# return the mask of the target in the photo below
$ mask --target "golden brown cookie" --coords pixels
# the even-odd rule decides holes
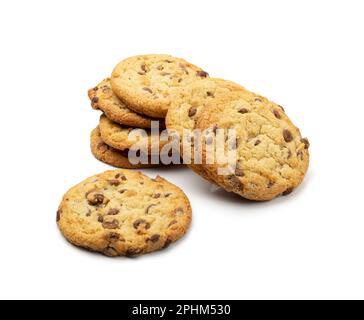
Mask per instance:
[[[152,179],[139,172],[128,170],[116,170],[106,172],[89,178],[72,188],[65,194],[57,213],[57,223],[64,237],[75,245],[110,256],[133,256],[160,250],[181,238],[188,230],[192,217],[192,210],[188,199],[182,190],[160,177]]]
[[[158,121],[161,128],[165,127],[164,120],[162,119],[155,119],[136,113],[128,108],[113,92],[111,86],[110,79],[104,79],[99,85],[94,88],[89,90],[88,93],[93,108],[103,111],[106,116],[111,120],[122,125],[135,127],[142,128],[151,128],[151,121]]]
[[[128,150],[121,151],[113,148],[109,146],[102,140],[99,128],[98,127],[92,131],[91,136],[91,150],[95,158],[105,163],[115,167],[127,169],[133,169],[152,168],[156,167],[163,166],[163,164],[151,164],[151,160],[149,156],[148,164],[132,164],[129,160]]]
[[[199,119],[196,127],[202,130],[209,130],[211,135],[206,138],[210,144],[215,142],[216,135],[223,134],[220,155],[222,151],[226,156],[229,150],[236,153],[236,168],[227,175],[220,175],[221,169],[226,166],[219,164],[204,164],[204,169],[209,173],[209,177],[228,191],[234,192],[248,199],[259,201],[270,200],[280,195],[288,195],[303,181],[309,165],[309,144],[306,138],[302,138],[300,132],[291,121],[280,106],[259,95],[251,94],[236,100],[227,100],[220,103],[210,103],[204,109],[204,116]],[[229,129],[234,131],[236,135],[234,139],[226,134]],[[203,159],[206,159],[206,145],[204,145]]]
[[[106,144],[114,148],[120,150],[124,150],[134,148],[136,143],[146,145],[146,149],[150,155],[151,149],[152,141],[159,141],[159,148],[154,153],[162,151],[163,147],[168,143],[168,139],[165,141],[160,140],[160,134],[154,134],[152,135],[150,130],[144,129],[139,129],[128,127],[123,126],[114,122],[113,122],[104,115],[102,115],[100,119],[99,127],[102,139]],[[131,132],[135,139],[131,139],[130,136]]]
[[[172,132],[177,132],[181,139],[181,155],[184,155],[183,150],[191,149],[191,158],[185,156],[184,162],[188,164],[191,169],[212,183],[213,181],[209,176],[209,172],[200,164],[195,163],[195,159],[193,149],[196,145],[194,138],[193,132],[196,128],[196,123],[200,117],[204,115],[204,107],[209,103],[213,104],[222,102],[251,94],[241,86],[230,81],[214,78],[209,78],[191,83],[175,93],[172,103],[168,111],[166,119],[166,127]]]
[[[131,57],[119,63],[113,71],[111,81],[112,87],[116,95],[130,108],[136,112],[157,118],[164,118],[172,101],[171,97],[174,91],[192,82],[208,77],[208,74],[200,68],[184,60],[167,55],[161,55],[154,54],[150,55],[144,55]]]

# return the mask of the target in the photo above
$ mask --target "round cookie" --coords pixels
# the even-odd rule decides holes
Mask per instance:
[[[172,101],[172,95],[174,91],[192,82],[208,77],[207,73],[198,67],[184,60],[167,55],[156,55],[144,55],[131,57],[119,63],[114,70],[112,74],[111,81],[112,87],[116,95],[129,107],[136,112],[156,118],[164,118]]]
[[[204,107],[209,103],[218,103],[251,94],[251,93],[241,86],[230,81],[214,78],[208,78],[190,84],[175,93],[173,101],[168,111],[166,119],[166,125],[168,130],[177,132],[181,138],[181,148],[180,152],[183,156],[183,149],[190,148],[191,144],[189,143],[184,145],[183,134],[195,130],[196,123],[197,121],[203,113]],[[191,164],[188,166],[197,173],[209,181],[214,182],[209,178],[209,174],[202,165],[192,163],[194,160],[192,149],[191,154]]]
[[[133,169],[152,168],[161,166],[164,164],[155,164],[157,165],[149,164],[133,164],[129,161],[128,154],[128,150],[123,151],[115,149],[109,146],[102,140],[99,128],[98,127],[92,131],[91,136],[91,149],[92,153],[95,157],[97,159],[105,163],[115,167],[129,169]]]
[[[113,122],[104,115],[101,115],[100,120],[99,127],[102,139],[106,144],[116,149],[121,150],[131,149],[137,143],[144,144],[148,145],[148,153],[151,153],[152,138],[156,140],[161,136],[156,136],[151,134],[150,130],[144,129],[137,129],[123,126],[114,122]],[[140,140],[129,140],[129,135],[132,131],[138,135],[145,134]],[[163,146],[169,142],[167,141],[159,141],[159,150],[157,151],[162,151]]]
[[[113,121],[124,125],[129,126],[141,128],[151,128],[151,121],[160,121],[160,126],[164,128],[164,120],[160,119],[153,119],[136,113],[128,108],[114,93],[111,87],[110,79],[109,78],[102,81],[99,85],[92,89],[88,90],[88,95],[91,100],[92,106],[94,109],[98,109],[104,112],[107,117]]]
[[[213,103],[207,105],[204,109],[204,116],[198,120],[197,127],[202,130],[208,129],[212,134],[210,138],[214,138],[216,133],[223,129],[225,136],[223,147],[226,155],[228,150],[236,151],[237,161],[235,171],[227,175],[220,175],[218,169],[224,167],[216,163],[203,165],[214,181],[228,191],[234,192],[248,199],[258,201],[270,200],[280,195],[288,195],[302,182],[309,166],[309,143],[307,139],[302,139],[300,132],[286,115],[283,108],[263,97],[251,93],[246,97],[235,100],[227,100],[219,104]],[[235,129],[236,135],[235,142],[228,138],[226,133],[228,129]],[[203,148],[203,158],[206,159],[206,148]]]
[[[110,256],[133,256],[160,250],[181,238],[188,230],[192,217],[192,210],[188,199],[182,190],[160,177],[152,179],[139,172],[127,170],[117,170],[106,172],[89,178],[72,188],[65,194],[57,213],[57,223],[62,233],[66,239],[75,245]]]

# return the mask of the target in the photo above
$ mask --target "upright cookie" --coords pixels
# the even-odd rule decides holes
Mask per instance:
[[[174,96],[172,104],[168,111],[166,119],[166,125],[168,130],[177,132],[181,138],[181,156],[184,150],[191,148],[191,159],[184,159],[185,162],[193,162],[188,166],[197,173],[211,182],[208,172],[205,171],[203,166],[195,163],[193,148],[197,145],[193,141],[194,137],[193,132],[196,128],[196,123],[200,117],[204,115],[204,107],[209,103],[220,103],[251,94],[241,86],[233,82],[221,79],[212,78],[208,78],[190,84],[177,92]],[[185,139],[182,138],[185,134]]]
[[[293,124],[281,107],[265,98],[251,93],[251,95],[244,98],[217,103],[211,103],[204,108],[204,116],[199,119],[197,126],[201,130],[209,129],[212,135],[205,140],[211,138],[215,139],[215,134],[223,130],[225,135],[223,142],[222,151],[236,151],[236,170],[228,175],[220,175],[218,170],[225,166],[215,163],[209,165],[204,163],[204,167],[209,173],[211,178],[228,191],[234,192],[248,199],[259,201],[270,200],[280,195],[286,195],[292,192],[303,180],[308,168],[309,163],[308,140],[302,138],[299,130]],[[227,134],[227,129],[235,129],[236,139],[232,140]],[[206,158],[206,148],[204,148],[204,158]]]
[[[184,60],[167,55],[144,55],[128,58],[117,65],[112,74],[111,83],[114,91],[117,96],[132,109],[136,112],[157,118],[164,118],[172,101],[171,96],[174,91],[192,82],[208,77],[207,73],[198,67]]]
[[[88,91],[89,98],[91,99],[92,106],[94,109],[98,109],[104,112],[107,117],[111,120],[122,125],[135,127],[142,128],[151,128],[151,121],[160,121],[160,127],[164,127],[164,120],[160,119],[153,119],[143,115],[138,114],[128,108],[114,93],[111,87],[110,79],[104,79],[99,85],[92,89]]]
[[[139,172],[127,170],[116,170],[103,173],[89,178],[72,188],[65,194],[57,213],[57,223],[63,235],[74,245],[111,256],[133,256],[151,252],[162,249],[181,238],[186,232],[191,222],[192,214],[190,203],[184,192],[174,185],[159,177],[152,179]]]
[[[99,128],[98,127],[92,131],[91,136],[91,150],[95,158],[105,163],[115,167],[129,169],[133,169],[152,168],[161,166],[164,164],[157,164],[155,165],[151,164],[150,156],[149,159],[148,164],[132,164],[129,160],[128,150],[123,151],[115,149],[109,146],[102,140]]]
[[[159,148],[156,152],[162,151],[163,147],[169,142],[160,140],[160,135],[152,134],[150,130],[144,129],[137,129],[123,126],[114,122],[113,122],[104,115],[102,115],[100,119],[99,127],[102,139],[105,143],[115,149],[122,150],[131,149],[136,143],[145,144],[147,147],[149,155],[151,152],[152,141],[159,141]],[[132,131],[135,135],[135,140],[130,138],[129,135]]]

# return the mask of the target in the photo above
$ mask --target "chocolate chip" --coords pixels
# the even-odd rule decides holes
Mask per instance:
[[[305,147],[305,149],[309,149],[310,145],[309,140],[306,138],[301,139],[301,142],[304,143]]]
[[[142,251],[142,249],[136,248],[129,248],[126,252],[126,256],[131,257],[135,256],[141,253]]]
[[[173,63],[173,61],[171,60],[165,59],[167,60],[163,60],[167,63]]]
[[[96,105],[99,101],[99,98],[97,97],[93,97],[91,101],[92,105]]]
[[[106,236],[108,241],[113,242],[118,241],[120,239],[120,235],[119,234],[114,232],[111,232]]]
[[[115,208],[113,208],[109,210],[107,214],[108,215],[116,215],[120,213],[120,210]]]
[[[119,224],[118,220],[114,219],[113,221],[104,221],[102,225],[104,229],[115,229],[119,228]]]
[[[153,92],[150,88],[146,87],[144,87],[143,90],[148,92],[152,94]]]
[[[163,249],[165,249],[169,247],[172,243],[173,241],[171,239],[167,239],[165,242],[164,246],[163,244]]]
[[[62,214],[62,210],[60,208],[57,212],[57,217],[56,221],[59,222]]]
[[[145,213],[148,214],[149,214],[151,209],[156,206],[156,204],[152,204],[150,205],[145,209]]]
[[[249,110],[245,108],[241,108],[238,112],[242,114],[245,114],[249,112]]]
[[[157,199],[161,197],[161,194],[159,193],[157,193],[153,195],[152,198]]]
[[[116,187],[120,185],[120,181],[118,180],[110,180],[108,181],[109,185],[114,186]]]
[[[204,78],[206,78],[210,75],[208,73],[202,70],[198,71],[197,72],[197,76]]]
[[[281,115],[279,111],[277,109],[273,109],[272,111],[274,115],[277,119],[281,119]]]
[[[287,130],[289,129],[284,129],[283,131],[283,135],[284,139],[287,143],[291,142],[293,140],[293,136],[291,132],[292,131]]]
[[[189,110],[189,114],[188,112],[189,117],[191,117],[195,116],[197,112],[197,108],[195,107],[191,107]]]
[[[216,125],[214,125],[212,129],[213,133],[216,135],[217,134],[218,126]]]
[[[118,192],[121,194],[122,194],[126,192],[127,190],[128,189],[123,189]]]
[[[94,87],[93,90],[94,91],[98,91],[99,88],[98,87]]]
[[[235,171],[235,175],[239,177],[244,177],[245,174],[244,173],[242,169],[238,168],[236,168]]]
[[[166,193],[164,196],[167,198],[171,196],[173,194],[171,193]]]
[[[156,234],[147,239],[147,241],[152,241],[150,242],[155,243],[159,241],[160,239],[160,235]]]
[[[141,70],[145,73],[147,73],[148,72],[146,64],[145,63],[141,65]]]
[[[269,189],[273,187],[275,183],[273,181],[269,181],[268,185],[267,186],[268,190]]]
[[[99,223],[103,223],[104,219],[102,216],[98,216],[98,221]]]
[[[142,219],[140,219],[136,220],[133,224],[133,227],[136,229],[138,229],[140,225],[144,225],[144,227],[146,230],[150,229],[150,225],[151,227],[150,222],[149,224],[146,220]]]
[[[208,91],[207,93],[206,93],[208,97],[210,97],[214,98],[215,96],[213,92]]]
[[[261,139],[260,141],[259,139],[255,141],[254,146],[259,146],[257,145],[261,144]]]
[[[169,223],[168,227],[170,227],[176,224],[177,224],[177,220],[173,220]]]
[[[103,194],[91,194],[87,196],[88,202],[89,204],[94,206],[97,205],[102,204],[104,202],[105,198]]]
[[[243,191],[244,187],[243,183],[241,181],[236,175],[233,175],[229,177],[230,184],[231,184],[233,188],[239,191]]]
[[[290,188],[287,188],[285,192],[282,193],[283,196],[286,196],[292,193],[294,189],[293,187],[288,187]]]

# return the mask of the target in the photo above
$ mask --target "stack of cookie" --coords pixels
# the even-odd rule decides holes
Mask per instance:
[[[153,139],[159,140],[157,152],[161,153],[166,141],[160,140],[159,133],[152,134],[150,129],[152,125],[158,127],[160,133],[165,127],[164,119],[167,113],[170,102],[169,96],[175,91],[189,83],[207,77],[207,73],[184,60],[167,55],[146,55],[133,57],[125,60],[118,64],[112,73],[112,77],[104,80],[88,92],[92,107],[103,112],[99,125],[91,134],[91,146],[92,152],[97,159],[115,167],[131,169],[153,167],[162,165],[162,161],[152,163],[150,156],[152,152],[151,143]],[[135,145],[136,141],[129,139],[129,133],[135,129],[144,129],[145,141],[138,141],[139,145],[147,144],[149,158],[147,163],[136,163],[130,158],[129,149]],[[159,154],[161,160],[163,154]]]
[[[103,111],[99,125],[91,134],[91,145],[93,154],[102,161],[120,168],[142,168],[161,165],[158,163],[135,164],[128,150],[132,150],[135,142],[130,139],[132,128],[149,129],[156,118],[161,128],[167,127],[169,138],[177,136],[178,148],[172,143],[172,154],[177,149],[192,170],[207,180],[227,190],[248,199],[257,201],[270,200],[280,195],[288,195],[302,182],[307,171],[309,162],[309,142],[292,123],[282,107],[230,81],[209,77],[203,70],[183,60],[164,55],[148,55],[129,58],[121,62],[115,69],[111,77],[89,91],[92,107]],[[133,256],[162,249],[181,238],[189,227],[192,217],[190,202],[183,191],[160,177],[153,179],[131,170],[116,170],[93,176],[71,189],[64,197],[57,214],[57,220],[60,230],[71,243],[110,256]],[[155,137],[152,129],[140,139],[145,142],[147,159],[154,158],[155,152],[163,156],[165,144],[159,134]],[[154,137],[160,142],[156,151],[152,146]],[[228,153],[227,161],[221,161]]]
[[[127,151],[132,145],[128,138],[131,127],[150,128],[152,121],[158,119],[161,128],[166,126],[169,132],[177,133],[180,139],[179,150],[182,156],[188,150],[199,151],[201,158],[197,162],[193,155],[183,160],[191,169],[204,178],[230,192],[234,192],[245,198],[257,201],[270,200],[280,195],[286,195],[292,192],[303,180],[308,168],[309,160],[309,143],[306,138],[302,138],[300,132],[287,116],[282,107],[261,96],[254,93],[235,83],[222,79],[212,78],[200,68],[184,60],[166,55],[143,55],[129,58],[118,64],[112,74],[111,79],[107,79],[89,92],[93,108],[102,110],[104,114],[101,118],[99,127],[92,133],[92,151],[98,159],[115,166],[125,168],[140,168],[154,165],[132,165],[127,156]],[[219,159],[228,151],[235,151],[234,162],[221,165]],[[220,130],[223,135],[219,150],[216,146],[212,161],[207,161],[210,145],[217,145]],[[195,134],[197,130],[202,138],[198,144]],[[228,135],[229,130],[234,130],[234,137]],[[151,137],[150,133],[146,143],[150,145]],[[186,131],[190,132],[186,144]],[[149,145],[147,153],[152,153]],[[162,151],[163,143],[159,144]]]

